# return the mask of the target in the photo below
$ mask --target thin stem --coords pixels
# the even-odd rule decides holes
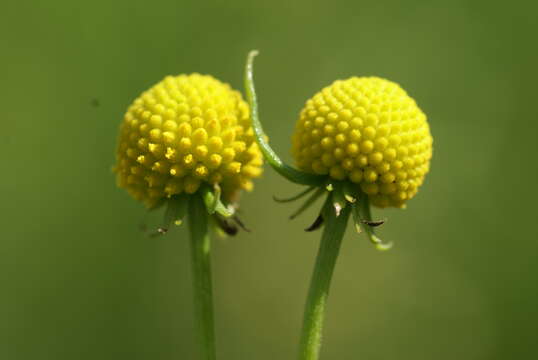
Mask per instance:
[[[319,356],[321,344],[323,322],[331,280],[348,219],[350,214],[351,205],[342,209],[339,216],[336,215],[331,201],[327,201],[323,210],[325,225],[310,286],[308,297],[306,303],[300,345],[299,360],[317,360]]]
[[[212,287],[210,257],[210,242],[208,218],[208,214],[203,199],[197,194],[190,197],[189,202],[189,212],[188,216],[191,241],[191,252],[192,270],[194,294],[194,302],[202,359],[207,360],[216,360],[213,307],[212,298]]]
[[[326,180],[325,176],[316,175],[302,172],[284,163],[276,153],[275,153],[266,140],[258,114],[258,106],[253,77],[253,59],[259,52],[254,50],[249,53],[245,70],[245,88],[248,101],[251,108],[252,125],[257,142],[266,160],[274,170],[287,179],[295,183],[314,186],[322,184]]]

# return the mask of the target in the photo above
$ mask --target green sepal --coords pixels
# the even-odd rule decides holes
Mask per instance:
[[[335,212],[335,209],[334,209],[332,197],[333,193],[331,191],[326,197],[322,206],[321,210],[321,214],[324,219],[330,219],[328,218],[334,216]]]
[[[359,197],[357,186],[357,185],[352,183],[346,180],[343,184],[343,190],[344,196],[347,201],[351,203],[355,203]]]
[[[302,206],[297,209],[291,216],[290,214],[290,219],[294,219],[302,213],[307,209],[325,192],[325,188],[317,188],[317,190],[304,202]]]
[[[173,224],[178,226],[181,225],[186,214],[187,210],[188,200],[188,196],[184,194],[176,195],[171,197],[166,201],[167,207],[164,214],[163,219],[162,226],[157,229],[157,234],[165,234],[170,228]]]
[[[352,213],[354,224],[355,229],[358,234],[362,233],[361,220],[359,215],[358,206],[357,204],[353,204],[352,207]]]
[[[334,186],[334,190],[332,192],[332,202],[335,212],[336,216],[338,217],[343,209],[347,206],[347,201],[344,192],[343,188],[343,184],[339,183]]]
[[[304,230],[307,232],[311,232],[317,230],[322,227],[322,226],[324,222],[324,218],[322,214],[320,213],[313,223],[308,227]]]
[[[273,200],[277,202],[282,203],[291,202],[299,199],[303,197],[315,189],[317,188],[313,186],[311,187],[309,187],[305,190],[291,197],[287,198],[278,198],[275,196],[273,196]]]
[[[356,227],[358,223],[364,224],[363,229],[370,241],[373,243],[377,250],[384,251],[388,250],[394,246],[392,242],[387,243],[383,242],[380,238],[376,236],[375,232],[372,226],[367,225],[368,223],[372,223],[371,211],[368,196],[362,193],[360,200],[353,206],[354,210],[357,214],[353,216],[360,221],[355,220]]]

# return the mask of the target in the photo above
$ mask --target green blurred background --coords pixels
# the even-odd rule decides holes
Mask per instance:
[[[389,210],[375,213],[390,220],[381,231],[384,238],[396,241],[394,250],[380,254],[363,238],[348,230],[333,282],[322,353],[324,359],[509,359],[537,357],[538,309],[538,239],[536,227],[537,175],[537,2],[525,1],[186,1],[4,1],[0,24],[1,55],[0,59],[2,115],[0,137],[1,170],[0,241],[0,360],[44,359],[196,359],[189,254],[185,228],[152,240],[140,231],[140,223],[156,224],[160,214],[147,216],[143,207],[114,186],[113,166],[117,129],[127,105],[141,92],[168,74],[192,72],[210,73],[241,90],[244,59],[250,49],[260,49],[255,71],[263,122],[275,148],[289,162],[290,136],[298,113],[307,97],[334,80],[354,75],[378,75],[397,81],[409,92],[428,115],[435,141],[432,170],[421,190],[405,211]],[[305,296],[320,235],[301,231],[316,217],[313,210],[291,223],[286,218],[295,206],[275,204],[270,196],[292,194],[299,189],[267,170],[251,194],[243,196],[244,219],[254,232],[214,242],[213,265],[219,359],[291,359],[295,358]]]

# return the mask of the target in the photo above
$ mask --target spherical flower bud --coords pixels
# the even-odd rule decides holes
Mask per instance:
[[[167,77],[137,98],[128,109],[121,124],[117,150],[117,164],[115,168],[118,186],[126,189],[134,198],[143,202],[150,208],[158,204],[164,199],[180,193],[192,194],[198,190],[202,183],[221,186],[223,200],[232,201],[240,189],[250,190],[253,186],[251,180],[262,173],[262,157],[252,131],[248,105],[243,100],[240,93],[234,90],[228,85],[210,76],[193,74]]]
[[[309,99],[302,110],[293,135],[292,152],[298,167],[304,171],[321,175],[326,174],[336,180],[348,180],[360,186],[361,190],[368,195],[372,203],[379,207],[403,207],[406,201],[414,196],[429,170],[433,141],[425,114],[420,110],[413,99],[396,83],[376,77],[353,77],[346,80],[338,80]]]

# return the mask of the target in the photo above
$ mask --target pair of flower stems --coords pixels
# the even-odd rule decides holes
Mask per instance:
[[[295,201],[309,194],[312,194],[294,215],[300,214],[326,192],[327,196],[318,218],[308,230],[315,230],[323,224],[324,228],[306,302],[298,358],[302,360],[315,360],[319,358],[323,324],[331,280],[349,217],[353,215],[357,231],[363,230],[379,250],[389,249],[390,244],[384,244],[375,235],[372,227],[380,224],[372,221],[368,196],[359,189],[348,182],[331,180],[329,177],[302,172],[284,163],[267,143],[258,115],[257,101],[253,78],[253,60],[258,51],[251,51],[248,56],[245,71],[245,86],[247,98],[251,109],[252,124],[257,142],[265,159],[273,169],[285,178],[297,184],[309,186],[306,190],[289,199],[281,200],[281,202]],[[200,343],[201,359],[212,360],[216,359],[210,254],[209,213],[222,220],[231,215],[230,210],[220,202],[218,187],[214,189],[206,186],[192,196],[180,195],[169,201],[165,216],[165,229],[175,220],[183,218],[188,212],[188,226],[189,224],[195,311]]]

